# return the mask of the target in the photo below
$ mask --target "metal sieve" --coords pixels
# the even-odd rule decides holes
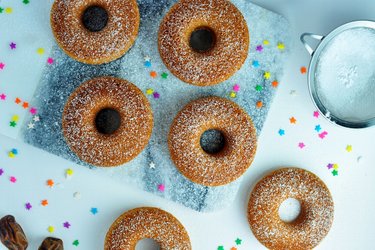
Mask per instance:
[[[305,33],[301,35],[301,40],[311,57],[308,74],[308,83],[311,96],[316,106],[324,116],[332,122],[341,126],[349,128],[367,128],[375,125],[375,22],[371,21],[355,21],[343,25],[330,32],[327,36],[323,36],[310,33]],[[319,40],[315,50],[307,42],[307,38]]]

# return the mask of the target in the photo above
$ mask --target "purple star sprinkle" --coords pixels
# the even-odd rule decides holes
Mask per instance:
[[[71,224],[69,222],[65,222],[64,224],[63,222],[63,226],[68,229],[70,228]]]
[[[2,176],[4,172],[3,169],[0,169],[0,176]]]
[[[9,45],[12,50],[16,49],[16,44],[13,42],[11,42],[10,45]]]
[[[327,167],[328,169],[332,169],[333,168],[333,164],[328,164]]]
[[[155,92],[154,91],[153,96],[155,99],[159,99],[160,98],[160,94],[157,92]]]
[[[263,50],[263,46],[262,45],[258,45],[256,48],[256,49],[258,52],[262,52]]]
[[[25,208],[28,210],[29,210],[33,207],[32,206],[29,202],[25,204]]]

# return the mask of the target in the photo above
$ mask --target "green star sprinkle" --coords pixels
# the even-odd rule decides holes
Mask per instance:
[[[337,170],[333,170],[332,173],[333,176],[337,176],[338,175],[338,171]]]
[[[218,246],[218,249],[216,250],[224,250],[224,247],[222,246]]]
[[[23,0],[24,5],[25,4],[29,4],[31,2],[28,0]]]
[[[17,123],[15,121],[11,121],[10,124],[11,127],[16,127]]]
[[[163,79],[167,79],[168,78],[168,74],[165,72],[164,71],[161,75],[161,76]]]
[[[79,245],[79,241],[77,240],[76,240],[72,243],[74,246],[78,246]]]
[[[241,239],[237,238],[235,241],[236,245],[241,245],[242,241]]]
[[[3,13],[4,9],[0,7],[0,13]]]
[[[259,92],[263,90],[263,87],[261,85],[257,85],[255,89],[257,90],[255,91],[259,91]]]

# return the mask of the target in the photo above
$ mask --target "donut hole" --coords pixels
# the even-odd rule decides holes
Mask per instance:
[[[136,247],[135,245],[135,250],[160,250],[161,248],[159,244],[154,240],[149,238],[145,238],[137,242]]]
[[[278,212],[281,220],[286,223],[292,223],[296,221],[301,214],[301,203],[296,199],[293,198],[289,198],[285,200],[280,204]]]
[[[81,17],[83,26],[88,30],[91,32],[98,32],[104,29],[107,25],[109,17],[106,9],[100,6],[94,5],[95,6],[90,6],[85,9]]]
[[[95,125],[98,132],[105,135],[109,135],[113,134],[120,128],[121,124],[121,117],[120,113],[116,110],[111,108],[104,108],[98,112],[95,118]]]
[[[200,140],[200,145],[201,147],[206,153],[211,154],[217,154],[223,151],[226,145],[226,139],[224,134],[222,131],[215,129],[210,129],[208,130],[207,130],[201,135]]]
[[[202,53],[209,51],[215,46],[216,40],[216,36],[213,30],[208,27],[199,27],[192,32],[190,36],[190,46],[195,52]]]

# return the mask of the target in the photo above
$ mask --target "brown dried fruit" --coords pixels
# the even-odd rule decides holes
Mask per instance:
[[[60,239],[51,237],[47,237],[42,243],[38,250],[62,250],[64,249],[63,245],[63,241]]]
[[[21,226],[17,223],[14,217],[10,215],[7,215],[0,220],[0,239],[3,244],[10,250],[23,250],[27,249],[28,245],[28,241]]]

